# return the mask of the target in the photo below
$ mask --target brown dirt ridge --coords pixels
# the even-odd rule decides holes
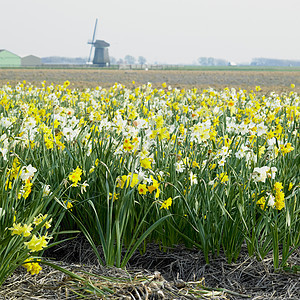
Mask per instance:
[[[74,240],[65,242],[49,250],[44,255],[55,261],[60,266],[86,278],[88,282],[93,282],[96,287],[109,289],[111,291],[102,296],[87,295],[83,289],[83,284],[63,273],[50,267],[43,265],[43,270],[40,274],[33,276],[27,273],[25,269],[21,267],[8,279],[0,289],[0,299],[81,299],[78,295],[85,294],[86,299],[145,299],[149,300],[160,299],[225,299],[229,300],[250,299],[260,300],[265,299],[277,300],[292,299],[300,299],[300,275],[282,270],[275,272],[273,268],[272,254],[259,261],[254,257],[249,257],[245,246],[236,262],[229,264],[223,253],[211,260],[210,264],[206,264],[203,255],[197,249],[189,249],[179,246],[161,251],[157,245],[151,243],[143,255],[137,251],[131,259],[126,269],[111,268],[100,266],[85,237],[80,236]],[[300,252],[298,249],[289,260],[290,265],[300,265]]]

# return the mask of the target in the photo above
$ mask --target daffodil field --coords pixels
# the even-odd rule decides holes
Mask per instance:
[[[258,88],[254,91],[232,89],[216,90],[180,90],[163,84],[160,89],[154,88],[150,83],[130,89],[117,83],[108,89],[99,87],[82,91],[70,89],[68,80],[62,85],[47,85],[44,81],[40,88],[24,82],[14,87],[5,84],[0,90],[0,266],[0,284],[21,265],[33,274],[39,273],[44,258],[42,254],[47,247],[60,241],[60,233],[80,230],[84,233],[102,265],[125,267],[135,250],[143,252],[149,243],[158,243],[162,250],[180,244],[201,250],[207,263],[223,251],[230,262],[237,259],[243,245],[247,247],[249,255],[262,259],[271,252],[275,269],[286,266],[289,257],[300,244],[300,210],[299,191],[300,169],[300,98],[292,87],[285,93],[262,95]],[[102,248],[101,254],[97,249],[100,244]]]

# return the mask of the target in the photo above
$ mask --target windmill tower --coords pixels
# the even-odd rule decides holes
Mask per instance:
[[[95,48],[94,53],[94,57],[92,63],[92,64],[100,67],[104,67],[109,65],[110,63],[108,51],[108,47],[111,45],[103,40],[95,40],[95,38],[97,27],[98,19],[96,19],[92,40],[88,41],[88,42],[91,46],[90,52],[87,64],[91,64],[91,58],[93,47]]]

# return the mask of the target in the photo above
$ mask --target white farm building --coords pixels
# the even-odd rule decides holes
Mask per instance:
[[[42,64],[41,62],[41,58],[38,57],[33,55],[27,55],[29,56],[22,57],[21,60],[21,66],[28,67],[32,66],[32,67],[36,66],[40,66]]]

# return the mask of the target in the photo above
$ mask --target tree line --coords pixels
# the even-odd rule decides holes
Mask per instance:
[[[279,66],[279,67],[283,66],[300,67],[300,60],[269,59],[271,58],[253,58],[251,62],[246,65],[255,66]],[[67,64],[82,65],[86,64],[88,57],[75,57],[77,58],[54,56],[46,57],[41,58],[42,64]],[[147,59],[143,56],[138,56],[137,58],[133,56],[128,54],[123,58],[116,59],[116,58],[110,55],[110,64],[113,65],[136,65],[134,64],[144,65],[147,63]],[[221,66],[236,65],[235,63],[227,60],[211,57],[199,57],[195,63],[194,61],[194,65],[199,64],[197,65],[204,66]]]
[[[137,63],[141,65],[143,65],[147,63],[147,59],[145,57],[141,56],[140,55],[137,59],[133,56],[131,55],[127,55],[123,58],[125,59],[121,58],[117,59],[111,56],[110,59],[110,63],[113,64],[127,64],[132,65]]]

